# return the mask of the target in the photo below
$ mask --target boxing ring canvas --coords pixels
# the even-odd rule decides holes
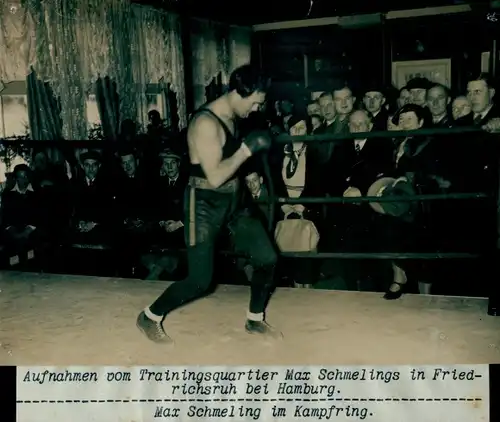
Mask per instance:
[[[162,365],[193,365],[281,365],[304,364],[316,365],[369,364],[471,364],[500,362],[500,318],[486,316],[487,299],[473,298],[406,295],[396,301],[386,301],[377,293],[291,289],[278,289],[269,306],[268,321],[283,331],[284,339],[271,341],[246,333],[243,326],[250,292],[247,287],[221,286],[212,295],[181,308],[165,320],[165,328],[175,341],[173,346],[156,345],[146,340],[134,325],[137,313],[161,292],[167,283],[136,280],[11,272],[1,272],[0,277],[0,365],[7,365]]]

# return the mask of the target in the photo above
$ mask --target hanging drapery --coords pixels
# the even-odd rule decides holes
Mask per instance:
[[[0,81],[4,82],[19,81],[25,81],[31,65],[33,64],[35,56],[35,24],[27,8],[22,5],[21,2],[7,1],[2,1],[0,4],[0,58]]]
[[[229,71],[228,40],[228,26],[206,20],[198,19],[191,19],[191,25],[192,29],[191,36],[192,59],[193,75],[193,85],[195,108],[197,108],[207,101],[205,89],[218,74],[228,75]]]
[[[182,51],[180,24],[178,15],[161,11],[148,7],[133,5],[132,10],[132,31],[131,44],[133,73],[136,90],[135,94],[138,107],[138,123],[145,127],[147,123],[147,111],[146,90],[147,86],[152,84],[156,85],[158,94],[164,94],[169,87],[176,94],[179,123],[179,129],[183,128],[186,124],[185,92],[184,85],[184,67]]]
[[[27,76],[28,117],[29,115],[30,137],[34,140],[60,140],[62,137],[62,129],[61,110],[58,102],[49,83],[43,81],[38,78],[34,70]]]
[[[108,7],[108,2],[101,0],[79,0],[77,27],[77,38],[79,43],[82,56],[82,65],[80,72],[85,87],[90,92],[99,77],[109,75],[111,71],[111,39],[112,35],[111,30],[111,23],[112,15]]]
[[[27,5],[35,21],[36,30],[37,55],[34,67],[40,77],[50,82],[55,95],[59,99],[61,107],[62,129],[62,134],[65,139],[84,140],[87,134],[86,119],[86,107],[83,82],[80,72],[81,66],[81,52],[77,37],[77,24],[79,16],[77,9],[78,3],[71,0],[52,0],[48,2],[40,0],[26,0]]]
[[[107,76],[103,78],[98,78],[95,84],[96,98],[98,108],[101,121],[102,132],[105,139],[114,141],[118,139],[120,123],[120,105],[119,96],[117,92],[117,83]]]
[[[120,99],[120,117],[121,121],[128,119],[135,121],[137,117],[137,113],[132,61],[131,43],[133,39],[132,34],[133,25],[131,21],[131,6],[129,1],[119,0],[106,0],[106,4],[109,14],[109,21],[111,30],[110,51],[112,55],[110,62],[110,68],[107,75],[116,81],[118,94]]]
[[[253,33],[252,28],[247,27],[231,26],[229,36],[229,69],[230,73],[238,67],[251,62],[251,49],[252,35]]]
[[[193,77],[195,101],[195,107],[199,107],[208,100],[206,90],[211,85],[210,92],[221,92],[219,85],[227,86],[231,72],[236,68],[250,62],[252,29],[247,27],[240,27],[198,19],[193,19],[191,40],[193,59]]]

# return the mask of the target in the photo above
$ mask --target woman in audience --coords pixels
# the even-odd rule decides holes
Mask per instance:
[[[277,145],[277,151],[270,152],[272,177],[276,196],[295,198],[306,197],[324,197],[324,182],[319,171],[317,151],[313,143],[293,142],[284,146]],[[286,275],[294,281],[295,285],[309,285],[315,282],[318,276],[318,270],[315,259],[303,259],[297,260],[286,260],[287,267]],[[322,205],[310,204],[286,204],[281,207],[281,219],[292,219],[302,218],[312,221],[319,230],[321,225]],[[294,114],[288,119],[289,132],[290,136],[304,136],[311,132],[310,119],[304,114]]]
[[[425,136],[410,136],[399,141],[396,151],[393,171],[391,175],[395,180],[391,188],[397,187],[411,190],[417,194],[427,194],[438,193],[449,184],[440,174],[439,158],[440,152],[436,143],[432,143],[432,138]],[[431,208],[435,205],[430,202],[405,204],[409,210],[399,217],[387,219],[386,241],[390,243],[397,252],[430,252],[429,247],[433,244],[432,223],[429,217],[432,213]],[[394,300],[401,296],[409,278],[418,282],[420,292],[426,294],[430,292],[430,273],[427,266],[423,265],[424,261],[401,260],[393,263],[394,279],[384,297],[389,300]],[[422,128],[426,114],[422,107],[412,104],[407,104],[400,109],[393,118],[393,123],[398,125],[401,130],[410,131]]]

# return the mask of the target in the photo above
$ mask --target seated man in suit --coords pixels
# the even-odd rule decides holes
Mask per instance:
[[[4,240],[11,253],[27,252],[36,246],[37,242],[40,238],[43,231],[44,217],[42,210],[41,196],[37,187],[32,185],[30,178],[31,172],[28,166],[24,164],[19,164],[15,166],[13,173],[15,184],[13,188],[7,189],[2,193],[2,220]]]
[[[83,168],[83,177],[77,177],[72,180],[72,202],[71,235],[72,243],[83,245],[109,245],[111,241],[112,229],[112,216],[110,211],[113,209],[113,195],[108,181],[102,172],[102,163],[101,157],[96,151],[87,151],[80,156],[80,160]]]
[[[185,247],[184,232],[184,197],[188,179],[187,174],[181,166],[181,155],[170,149],[166,149],[159,154],[161,164],[154,191],[157,196],[154,200],[154,220],[156,224],[151,240],[162,248],[170,249],[174,251],[159,256],[151,254],[143,255],[142,262],[150,270],[146,279],[151,280],[158,279],[163,272],[172,273],[178,268],[178,255],[175,250]]]
[[[120,241],[117,242],[123,261],[128,267],[137,258],[142,250],[147,246],[149,235],[153,223],[152,218],[152,208],[151,200],[149,196],[150,190],[150,184],[140,166],[140,163],[135,150],[129,146],[121,149],[118,154],[121,170],[115,180],[114,186],[115,196],[115,222],[117,231]]]
[[[256,202],[259,201],[265,201],[269,198],[269,194],[267,186],[264,182],[264,179],[259,170],[259,166],[251,164],[245,167],[246,172],[245,181],[247,189],[242,193],[242,201],[244,205],[241,213],[246,214],[250,217],[255,217],[262,221],[264,227],[268,228],[269,226],[270,208],[268,203]],[[237,267],[243,270],[249,282],[252,282],[253,270],[254,270],[247,259],[243,258],[237,260]]]
[[[392,159],[394,151],[392,140],[384,138],[361,139],[347,140],[338,147],[334,156],[337,179],[340,183],[336,196],[355,197],[367,195],[368,189],[375,179],[392,168]],[[372,226],[376,223],[374,214],[366,202],[356,204],[345,204],[340,207],[336,227],[340,232],[338,237],[344,240],[343,248],[348,251],[355,251],[366,252],[373,251],[375,239],[371,233]],[[345,280],[350,290],[372,290],[378,288],[374,275],[381,273],[372,265],[360,266],[358,261],[346,262],[346,269]],[[367,111],[359,110],[351,114],[349,121],[349,129],[351,133],[363,133],[370,132],[373,128],[371,116]],[[365,271],[361,272],[362,267]]]

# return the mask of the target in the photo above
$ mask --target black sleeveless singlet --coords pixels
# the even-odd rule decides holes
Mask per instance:
[[[222,148],[222,160],[226,159],[232,156],[242,145],[242,141],[236,136],[234,136],[225,123],[214,113],[210,110],[205,108],[201,108],[193,114],[191,120],[196,117],[199,113],[205,112],[213,116],[219,123],[222,127],[224,131],[226,140],[224,145]],[[200,164],[191,164],[190,175],[195,177],[206,178],[206,176]]]

